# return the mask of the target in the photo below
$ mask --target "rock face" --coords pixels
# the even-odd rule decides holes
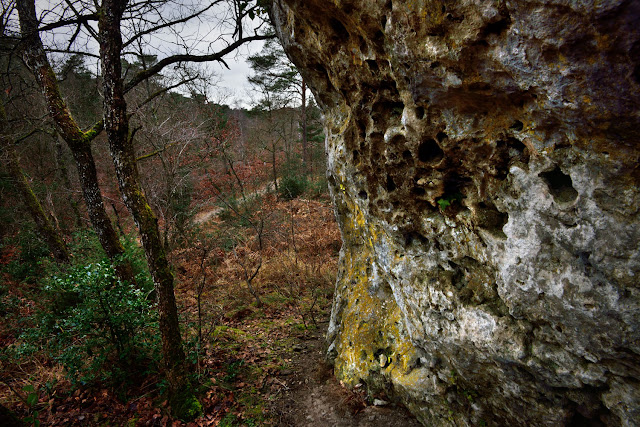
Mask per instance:
[[[640,87],[640,2],[608,0],[443,0],[274,0],[271,15],[288,54],[301,71],[325,112],[329,179],[343,238],[339,276],[328,340],[336,374],[348,386],[364,382],[374,394],[381,388],[407,405],[425,425],[595,425],[635,425],[640,419],[640,225],[639,221]]]

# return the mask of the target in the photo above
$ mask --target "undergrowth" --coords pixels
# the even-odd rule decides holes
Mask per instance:
[[[174,250],[171,256],[176,269],[176,294],[192,384],[207,416],[196,422],[205,425],[247,426],[275,424],[269,409],[284,390],[280,377],[292,369],[296,346],[310,334],[316,333],[329,318],[340,238],[331,209],[325,204],[307,200],[277,201],[275,195],[269,194],[242,208],[258,215],[263,210],[270,213],[265,223],[262,248],[251,237],[251,228],[228,209],[229,217],[222,216],[198,230],[190,243]],[[92,232],[84,231],[75,235],[70,245],[74,258],[72,267],[56,267],[46,257],[30,256],[26,247],[24,260],[34,259],[25,269],[34,271],[19,277],[39,277],[30,283],[14,278],[8,264],[22,256],[22,249],[15,241],[0,262],[4,282],[0,286],[0,309],[9,321],[0,326],[0,372],[12,388],[0,386],[0,396],[22,419],[39,420],[45,425],[65,425],[65,418],[90,420],[92,425],[131,425],[148,422],[158,426],[172,423],[162,391],[166,384],[162,377],[156,315],[151,282],[142,251],[133,239],[124,240],[127,260],[135,267],[137,286],[119,282]],[[243,266],[258,259],[262,262],[254,287],[259,293],[263,304],[258,306],[243,281]],[[34,404],[28,406],[21,397]]]
[[[37,287],[27,288],[21,298],[12,301],[17,305],[27,302],[33,308],[30,316],[20,318],[21,333],[16,337],[14,344],[2,348],[2,359],[10,365],[19,365],[35,358],[48,358],[64,367],[67,378],[74,387],[100,384],[116,388],[122,391],[128,389],[132,382],[156,370],[159,358],[159,338],[157,334],[157,317],[152,297],[153,285],[141,251],[132,240],[125,240],[125,254],[118,262],[130,261],[136,274],[136,285],[119,281],[116,277],[113,265],[101,249],[94,234],[86,230],[75,235],[71,246],[75,255],[73,264],[59,266],[42,257],[35,263],[41,270],[42,277]],[[7,311],[16,311],[20,307],[6,307]],[[9,262],[8,274],[14,273]]]

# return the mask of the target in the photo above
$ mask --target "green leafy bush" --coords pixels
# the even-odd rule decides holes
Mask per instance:
[[[310,182],[307,192],[311,198],[318,198],[327,197],[329,193],[328,186],[328,182],[325,176],[322,176]]]
[[[53,277],[45,287],[45,292],[50,302],[50,308],[41,314],[39,333],[41,338],[47,338],[47,346],[54,358],[61,362],[66,369],[72,381],[86,383],[101,381],[120,383],[126,380],[131,373],[140,373],[158,357],[157,316],[148,297],[150,291],[144,288],[144,277],[137,277],[139,287],[117,281],[112,265],[105,260],[89,265],[72,267],[66,275]]]
[[[2,269],[7,273],[15,280],[27,283],[35,283],[38,278],[42,276],[43,272],[43,266],[50,257],[49,247],[46,244],[33,229],[29,227],[25,227],[18,235],[7,240],[6,246],[14,246],[18,248],[19,256],[10,262]]]
[[[302,175],[286,175],[281,179],[278,190],[279,190],[280,197],[286,200],[290,200],[294,199],[298,197],[305,192],[309,184],[306,176]]]
[[[93,233],[87,232],[76,237],[74,245],[77,263],[59,270],[51,265],[49,276],[41,281],[40,304],[34,325],[21,335],[19,343],[12,351],[15,360],[43,350],[65,367],[69,378],[75,384],[102,383],[113,385],[125,386],[137,377],[155,369],[160,356],[160,342],[158,334],[157,314],[152,300],[153,284],[141,251],[132,240],[125,240],[125,254],[120,261],[129,260],[136,274],[136,285],[120,282],[109,259],[99,250],[95,251],[97,242]]]
[[[231,197],[220,203],[222,209],[219,214],[218,217],[229,226],[238,227],[249,227],[251,224],[250,220],[251,220],[256,212],[262,205],[262,196],[258,194],[252,194],[244,198],[240,197]]]

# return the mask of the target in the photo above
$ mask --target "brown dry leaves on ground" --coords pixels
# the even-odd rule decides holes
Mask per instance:
[[[411,417],[401,410],[369,406],[364,395],[347,391],[336,382],[324,361],[324,339],[332,301],[340,237],[331,206],[327,201],[303,200],[279,201],[268,194],[253,211],[253,219],[262,218],[262,249],[251,226],[236,227],[221,218],[221,208],[185,248],[171,254],[177,277],[176,294],[183,324],[185,346],[192,364],[204,415],[188,426],[329,425],[414,425]],[[159,391],[160,376],[149,376],[124,397],[109,389],[83,389],[72,391],[60,368],[49,360],[34,360],[29,366],[1,366],[0,401],[24,419],[36,413],[42,425],[108,425],[153,426],[186,425],[170,418],[166,402]],[[260,270],[251,284],[263,304],[258,305],[246,282],[246,271],[259,266]],[[22,391],[25,386],[32,387],[38,399],[35,405],[27,405],[29,391]],[[11,336],[0,332],[0,340],[4,345],[13,340]],[[26,310],[32,303],[25,301]]]

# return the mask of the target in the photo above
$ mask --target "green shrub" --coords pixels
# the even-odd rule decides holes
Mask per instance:
[[[118,383],[125,382],[131,373],[138,373],[158,358],[157,315],[148,297],[149,290],[145,289],[143,277],[138,277],[138,287],[119,282],[109,261],[104,260],[90,265],[73,267],[65,276],[53,277],[44,289],[50,303],[40,317],[39,338],[46,338],[48,348],[52,354],[66,369],[71,380],[75,382],[88,383],[99,381]]]
[[[59,271],[52,265],[49,277],[42,280],[39,310],[35,317],[35,324],[20,336],[19,344],[12,349],[13,358],[17,360],[43,350],[65,367],[69,379],[75,384],[103,383],[109,385],[125,386],[147,371],[155,369],[160,356],[160,343],[158,333],[157,314],[150,296],[153,291],[153,285],[141,251],[132,240],[125,241],[125,258],[131,263],[136,274],[136,286],[117,280],[112,263],[100,251],[92,253],[88,250],[96,245],[93,233],[87,233],[81,241],[76,241],[77,259],[83,262]]]
[[[285,175],[281,180],[279,186],[279,191],[280,197],[286,200],[290,200],[294,199],[298,197],[305,192],[309,184],[306,176],[302,175]]]
[[[9,262],[3,269],[7,273],[15,280],[33,284],[38,278],[42,276],[44,270],[43,266],[50,257],[49,247],[46,244],[33,229],[29,227],[25,227],[18,235],[8,240],[5,246],[17,246],[19,253],[18,258]]]
[[[325,176],[322,176],[310,182],[309,187],[307,191],[311,198],[318,198],[327,197],[329,193],[328,186],[328,182]]]
[[[253,194],[243,198],[231,197],[220,203],[222,209],[218,216],[223,221],[229,226],[236,227],[247,227],[251,225],[250,221],[253,217],[258,209],[263,205],[262,196],[258,194]]]

